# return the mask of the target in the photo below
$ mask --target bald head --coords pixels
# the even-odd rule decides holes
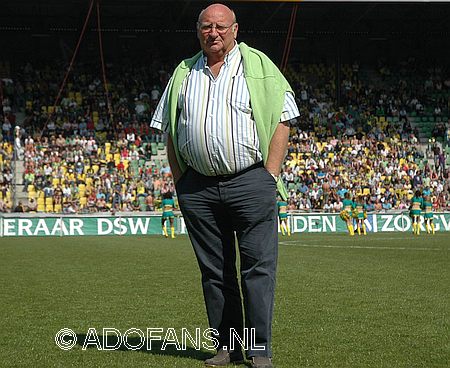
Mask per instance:
[[[202,10],[199,15],[198,20],[199,23],[202,23],[205,17],[211,16],[214,15],[219,15],[223,17],[225,19],[229,21],[229,23],[235,23],[236,21],[236,17],[234,11],[232,10],[228,7],[224,5],[219,3],[215,3]]]

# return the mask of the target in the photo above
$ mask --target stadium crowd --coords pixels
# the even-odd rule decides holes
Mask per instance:
[[[0,149],[0,212],[27,210],[42,212],[83,213],[103,211],[148,211],[159,210],[163,192],[174,191],[171,173],[165,156],[164,137],[147,126],[170,75],[171,66],[156,64],[141,68],[127,63],[109,66],[108,99],[97,71],[89,65],[77,65],[71,74],[59,104],[53,107],[63,75],[61,65],[35,67],[28,63],[18,71],[11,82],[4,82],[3,114],[0,118],[2,127]],[[357,62],[343,66],[340,101],[336,101],[335,75],[333,67],[317,64],[290,66],[286,73],[294,88],[301,115],[297,125],[293,127],[282,176],[289,191],[289,210],[341,212],[343,195],[348,191],[354,196],[362,194],[370,211],[406,210],[416,189],[431,193],[435,209],[449,209],[450,178],[448,141],[449,130],[447,101],[450,94],[450,71],[438,67],[423,69],[410,59],[394,67],[381,62],[377,69],[362,69]],[[11,199],[13,143],[20,148],[24,166],[23,183],[28,199],[27,205],[12,209]],[[417,123],[422,117],[433,123],[428,148],[419,142],[420,131]],[[15,132],[15,111],[25,111],[25,118],[19,130]],[[410,77],[411,68],[415,70],[415,78]],[[16,134],[20,142],[13,142]]]

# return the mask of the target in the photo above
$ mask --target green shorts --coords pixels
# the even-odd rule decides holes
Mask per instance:
[[[167,219],[174,218],[174,213],[171,211],[167,212],[163,212],[162,217],[163,219]]]

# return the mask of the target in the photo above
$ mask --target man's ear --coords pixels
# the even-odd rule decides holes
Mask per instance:
[[[238,38],[237,37],[238,30],[239,26],[238,23],[236,23],[233,25],[232,32],[233,30],[234,39]]]

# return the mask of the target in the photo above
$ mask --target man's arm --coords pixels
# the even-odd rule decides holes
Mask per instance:
[[[177,183],[182,174],[176,155],[174,148],[173,142],[170,135],[168,135],[167,144],[167,150],[169,165],[170,165],[173,177],[174,183],[175,184]]]
[[[290,128],[289,122],[287,121],[279,123],[271,140],[269,148],[268,158],[265,165],[266,169],[272,174],[278,176],[280,173],[283,162],[286,156],[287,147],[289,138]]]

